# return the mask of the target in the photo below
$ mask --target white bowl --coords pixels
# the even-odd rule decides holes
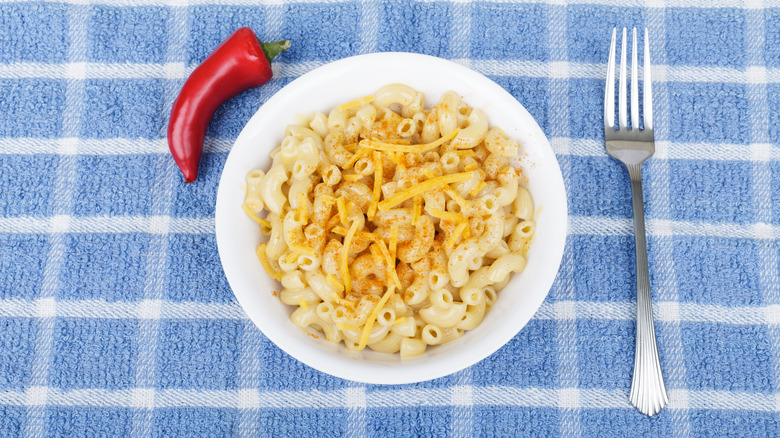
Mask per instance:
[[[226,161],[219,184],[215,216],[216,236],[223,269],[236,298],[253,322],[277,346],[300,361],[318,370],[344,379],[375,384],[403,384],[439,378],[461,370],[487,357],[513,338],[527,323],[544,300],[554,280],[562,258],[567,227],[566,196],[561,172],[551,147],[539,126],[521,104],[499,85],[470,69],[436,57],[405,53],[377,53],[346,58],[320,67],[291,82],[260,107],[241,132]],[[425,93],[427,103],[436,102],[443,92],[454,89],[469,105],[483,109],[488,115],[491,126],[499,126],[521,144],[521,154],[528,154],[525,168],[536,209],[537,226],[535,239],[527,256],[527,268],[520,274],[515,274],[481,324],[456,341],[429,349],[422,356],[402,361],[398,356],[365,351],[360,353],[349,352],[343,344],[337,345],[307,335],[288,320],[294,308],[282,304],[272,292],[281,290],[281,285],[268,277],[255,255],[255,249],[261,238],[258,227],[242,210],[247,171],[256,168],[267,170],[270,165],[269,152],[281,142],[285,126],[317,111],[327,112],[336,105],[370,94],[388,83],[404,83]]]

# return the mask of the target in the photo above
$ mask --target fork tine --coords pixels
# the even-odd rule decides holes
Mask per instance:
[[[615,80],[615,56],[616,34],[616,28],[613,28],[611,43],[610,47],[608,64],[607,69],[607,76],[605,89],[604,108],[604,121],[606,127],[614,129],[614,122],[615,110],[614,106],[615,98],[614,92]]]
[[[621,59],[620,69],[619,90],[619,130],[625,130],[627,126],[627,120],[626,79],[626,29],[624,26],[622,36]]]
[[[633,36],[632,52],[631,87],[631,119],[632,130],[639,130],[638,95],[638,78],[637,55],[637,47],[636,28],[633,28],[632,34]]]
[[[644,130],[653,129],[652,98],[652,89],[651,66],[648,33],[647,28],[645,28],[644,43],[644,59],[643,68],[644,90],[643,89],[644,109],[643,115],[644,121]]]

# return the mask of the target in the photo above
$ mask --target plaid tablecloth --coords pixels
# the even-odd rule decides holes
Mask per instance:
[[[654,1],[510,2],[304,1],[261,4],[247,0],[113,0],[91,1],[0,2],[0,436],[518,436],[780,436],[780,393],[780,3],[773,1]],[[221,270],[212,227],[217,179],[232,143],[253,112],[271,95],[302,73],[335,59],[375,51],[416,51],[458,61],[492,78],[525,105],[549,137],[565,174],[571,227],[563,263],[551,293],[535,317],[508,345],[477,365],[449,377],[414,385],[380,386],[358,384],[326,376],[292,359],[264,338],[238,306]],[[650,270],[661,359],[670,396],[669,407],[650,419],[627,403],[634,352],[635,277],[631,203],[627,172],[604,152],[602,124],[602,96],[610,31],[615,27],[648,27],[652,41],[657,153],[644,167]],[[210,127],[199,182],[186,186],[168,153],[165,134],[171,104],[186,75],[220,42],[239,26],[251,26],[263,40],[290,39],[293,47],[274,62],[275,77],[267,86],[244,93],[220,108]]]

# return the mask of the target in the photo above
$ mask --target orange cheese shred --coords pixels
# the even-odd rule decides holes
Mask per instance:
[[[250,208],[247,204],[243,204],[242,207],[243,209],[251,218],[264,227],[265,227],[270,230],[271,226],[271,223],[266,220],[263,219],[258,217]]]
[[[267,257],[266,253],[266,249],[267,245],[264,243],[262,243],[257,246],[256,250],[256,254],[261,264],[266,271],[270,276],[278,281],[280,281],[282,277],[282,274],[273,269],[270,264]]]
[[[357,231],[358,224],[355,220],[351,225],[344,239],[341,255],[341,264],[342,278],[344,282],[345,289],[345,293],[348,294],[351,292],[351,283],[349,275],[348,260],[349,249],[354,236]]]
[[[395,291],[395,285],[390,285],[380,300],[376,305],[369,316],[364,326],[358,347],[358,351],[364,349],[367,343],[373,325],[379,313],[384,306]]]
[[[440,176],[427,180],[395,194],[389,198],[382,201],[378,205],[380,211],[385,211],[397,205],[414,196],[441,186],[446,186],[451,183],[459,182],[467,180],[473,177],[474,173],[472,171]]]

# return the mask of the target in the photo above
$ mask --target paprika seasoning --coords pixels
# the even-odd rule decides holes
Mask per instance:
[[[173,104],[168,129],[168,144],[174,159],[183,174],[186,184],[196,181],[207,127],[215,112],[220,105],[242,91],[265,84],[272,78],[271,60],[277,55],[290,47],[290,42],[286,40],[269,43],[261,43],[249,27],[242,27],[236,31],[214,50],[189,76]]]

